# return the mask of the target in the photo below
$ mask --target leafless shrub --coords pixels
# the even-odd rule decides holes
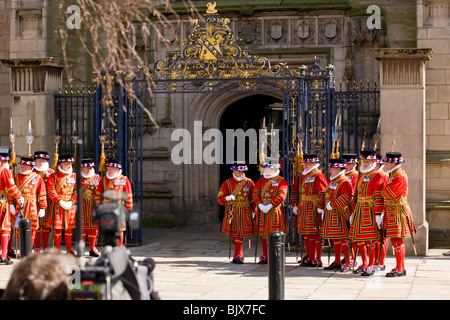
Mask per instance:
[[[60,15],[60,25],[58,29],[58,34],[61,40],[62,55],[68,71],[70,62],[68,58],[67,49],[69,34],[66,22],[70,15],[66,12],[69,5],[76,5],[80,10],[80,28],[74,31],[83,48],[91,58],[92,68],[94,72],[94,82],[103,91],[102,106],[109,113],[114,103],[113,98],[113,90],[116,85],[122,87],[129,98],[134,100],[145,110],[154,126],[158,126],[151,113],[136,96],[132,88],[132,84],[137,75],[139,65],[148,65],[147,54],[142,55],[137,49],[138,45],[145,51],[149,50],[151,36],[153,35],[155,40],[169,43],[161,32],[162,27],[171,27],[167,16],[176,17],[180,23],[179,16],[172,7],[173,0],[62,0],[59,7]],[[190,19],[198,14],[191,0],[182,0]],[[146,77],[146,88],[152,97],[152,79]],[[68,72],[69,83],[73,80]],[[110,115],[108,120],[113,121]]]

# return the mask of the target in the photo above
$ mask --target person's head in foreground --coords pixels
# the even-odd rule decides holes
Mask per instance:
[[[72,255],[62,253],[55,248],[49,248],[38,254],[30,254],[24,258],[16,265],[11,275],[6,288],[2,296],[2,300],[66,300],[67,292],[67,284],[72,268],[78,265],[77,259]]]

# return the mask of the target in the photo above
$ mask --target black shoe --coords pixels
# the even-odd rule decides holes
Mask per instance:
[[[5,257],[7,258],[0,258],[0,263],[4,263],[5,265],[9,265],[13,264],[13,260],[12,262],[9,257]]]
[[[312,261],[311,267],[313,267],[318,268],[323,266],[322,262],[321,261],[317,261],[317,259],[316,259]]]
[[[265,255],[261,255],[259,258],[259,260],[258,264],[267,264],[268,262],[267,257]]]
[[[355,270],[353,270],[354,275],[355,274],[359,274],[363,272],[363,268],[362,265],[360,266]]]
[[[232,260],[232,263],[239,264],[243,264],[244,259],[239,256],[238,256]]]
[[[373,269],[373,267],[365,267],[367,268],[363,268],[363,270],[361,274],[361,276],[371,276],[376,272]]]
[[[385,265],[380,265],[382,266],[378,265],[373,267],[377,268],[376,269],[376,271],[385,271],[386,267]]]
[[[95,247],[94,250],[90,250],[89,252],[89,256],[94,257],[99,257],[100,255],[97,249]]]
[[[406,270],[401,271],[397,271],[399,270],[395,268],[390,271],[390,272],[386,274],[386,277],[398,277],[405,276],[406,274]]]
[[[324,267],[324,270],[341,270],[341,265],[337,265],[333,262],[332,264],[327,267]]]
[[[304,259],[300,264],[300,266],[312,266],[312,261],[308,258]]]
[[[10,249],[11,250],[7,250],[7,256],[11,258],[14,258],[12,257],[16,258],[16,252],[14,250]]]

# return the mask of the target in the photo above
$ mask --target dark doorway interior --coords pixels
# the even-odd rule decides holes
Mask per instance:
[[[264,117],[268,133],[269,135],[271,129],[278,129],[280,141],[282,138],[282,104],[281,100],[271,96],[261,94],[244,98],[230,105],[221,117],[220,125],[220,129],[224,138],[224,143],[223,156],[224,162],[220,168],[220,183],[231,177],[231,164],[226,163],[225,148],[227,144],[226,137],[226,129],[241,129],[245,131],[249,129],[253,129],[258,133],[262,126]],[[249,152],[256,152],[258,161],[259,161],[259,151],[254,148],[250,148],[249,141],[246,141],[246,153],[245,160],[250,170],[245,174],[255,182],[259,179],[259,175],[258,164],[249,164],[250,157]],[[222,217],[223,207],[221,207],[220,217]],[[270,144],[270,137],[268,136],[267,140]],[[235,161],[237,152],[235,150]],[[279,143],[280,148],[281,150],[281,143]]]

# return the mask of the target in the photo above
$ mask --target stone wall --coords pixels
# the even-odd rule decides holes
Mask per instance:
[[[0,146],[9,146],[10,144],[8,135],[9,133],[9,122],[11,109],[10,98],[10,69],[2,64],[0,62]],[[10,1],[4,0],[0,0],[0,59],[9,58],[9,44],[10,32],[9,15]]]
[[[435,55],[427,64],[427,87],[426,104],[427,164],[426,168],[427,176],[427,217],[430,227],[430,246],[450,246],[450,204],[450,193],[449,189],[450,179],[450,67],[450,0],[435,0],[423,1],[419,0],[417,12],[418,18],[418,47],[428,47],[433,49]]]

